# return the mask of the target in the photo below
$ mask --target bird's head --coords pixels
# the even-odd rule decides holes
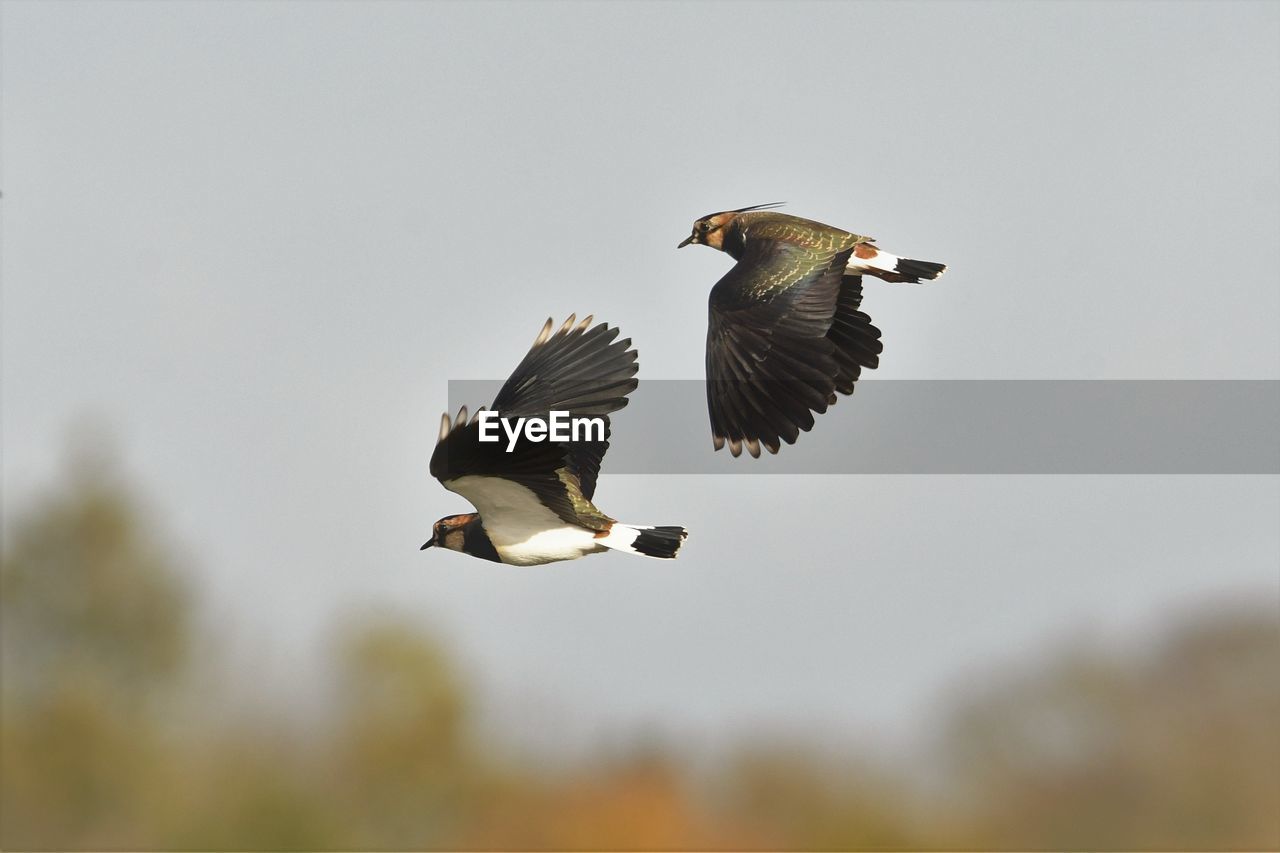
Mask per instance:
[[[478,518],[476,513],[451,515],[442,518],[434,524],[432,538],[422,545],[420,551],[433,546],[455,551],[464,552],[465,529]]]
[[[779,206],[784,203],[769,203],[706,215],[695,221],[690,236],[678,244],[678,249],[691,244],[701,244],[724,252],[724,239],[728,229],[740,214],[755,210],[770,209]]]

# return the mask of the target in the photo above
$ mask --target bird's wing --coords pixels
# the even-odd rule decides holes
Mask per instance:
[[[569,412],[571,416],[601,417],[605,423],[604,440],[571,442],[530,442],[521,435],[509,453],[505,433],[499,442],[481,442],[479,417],[468,419],[465,407],[453,421],[445,414],[429,470],[445,487],[466,497],[483,516],[508,509],[493,499],[494,489],[484,488],[484,478],[501,478],[524,486],[563,521],[601,530],[611,521],[590,503],[600,465],[608,446],[608,414],[625,406],[627,394],[636,387],[636,354],[627,338],[617,342],[618,331],[601,324],[589,329],[591,317],[576,325],[573,316],[554,334],[549,320],[529,351],[495,398],[493,409],[505,417],[546,417],[551,410]]]
[[[609,445],[610,427],[608,415],[626,406],[628,394],[637,387],[637,353],[630,348],[630,339],[615,340],[621,332],[602,323],[590,328],[591,315],[575,325],[576,317],[572,316],[553,334],[553,322],[548,319],[529,351],[499,391],[491,408],[506,416],[545,416],[550,410],[567,411],[576,416],[598,416],[604,419],[604,438],[600,441],[581,441],[568,444],[566,456],[570,471],[578,478],[583,495],[590,501],[593,496],[600,466]]]
[[[634,377],[638,369],[636,352],[630,349],[630,339],[616,340],[620,332],[604,323],[591,327],[591,315],[578,323],[572,314],[559,329],[553,333],[553,321],[548,319],[529,351],[501,388],[493,403],[493,409],[512,416],[543,415],[552,409],[572,412],[577,415],[607,415],[626,406],[627,396],[638,384]]]
[[[844,270],[853,247],[838,249],[810,248],[779,240],[750,240],[740,260],[711,290],[706,360],[708,406],[716,450],[728,443],[732,454],[738,457],[744,444],[753,457],[759,455],[761,445],[776,453],[782,440],[793,444],[800,431],[813,427],[813,412],[823,413],[833,398],[839,368],[834,343],[827,338],[837,306]]]
[[[531,442],[521,436],[509,453],[506,435],[496,442],[480,442],[480,421],[478,416],[468,420],[465,406],[452,421],[447,413],[442,416],[440,436],[430,463],[430,471],[445,487],[469,500],[483,518],[496,519],[507,513],[527,514],[529,507],[521,501],[512,501],[509,496],[522,493],[497,486],[494,481],[501,480],[523,487],[563,522],[600,530],[607,529],[610,519],[598,510],[582,491],[580,478],[572,469],[566,444],[546,441]]]
[[[883,349],[880,330],[872,324],[870,317],[859,309],[862,301],[862,276],[846,274],[843,278],[836,310],[827,337],[835,345],[835,354],[839,370],[836,379],[836,390],[842,394],[851,394],[863,368],[874,368],[878,366],[879,356]]]

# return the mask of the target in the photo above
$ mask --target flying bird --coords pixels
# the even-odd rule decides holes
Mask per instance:
[[[850,233],[825,224],[773,211],[779,202],[706,215],[695,222],[691,233],[677,248],[698,243],[730,254],[737,262],[710,291],[706,361],[707,399],[715,450],[727,445],[735,458],[745,449],[758,458],[761,446],[776,454],[782,441],[793,445],[800,431],[812,429],[815,417],[837,401],[836,393],[851,394],[863,368],[876,368],[882,348],[881,332],[860,309],[864,274],[887,281],[916,283],[937,278],[947,269],[944,264],[899,257],[876,248],[874,238]]]
[[[609,443],[609,415],[627,405],[627,396],[637,385],[637,354],[627,339],[616,341],[620,331],[603,323],[591,327],[592,316],[578,323],[574,314],[555,332],[549,318],[530,349],[495,398],[490,409],[507,419],[547,419],[553,411],[579,418],[594,417],[603,421],[603,430],[592,436],[580,435],[577,441],[534,440],[527,430],[511,441],[481,441],[482,410],[470,418],[464,406],[452,421],[447,411],[442,417],[437,445],[430,461],[430,472],[447,489],[465,497],[478,512],[447,516],[437,521],[423,549],[435,546],[510,565],[529,566],[574,559],[612,549],[659,558],[674,558],[687,534],[682,527],[625,525],[604,514],[592,502],[601,463]]]

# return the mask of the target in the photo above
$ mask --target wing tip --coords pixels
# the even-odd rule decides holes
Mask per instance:
[[[480,407],[471,415],[467,406],[463,405],[455,416],[451,417],[447,411],[441,415],[440,425],[437,439],[437,443],[442,442],[454,431],[468,426],[472,420],[486,410],[485,406]]]
[[[536,337],[533,343],[535,347],[544,344],[554,335],[563,335],[583,333],[594,328],[603,328],[612,333],[612,337],[616,337],[620,333],[620,328],[616,326],[610,326],[607,321],[601,321],[592,328],[592,324],[596,318],[594,314],[585,315],[580,322],[575,311],[569,315],[557,328],[554,318],[549,317]],[[630,345],[630,338],[625,342]]]
[[[548,317],[539,333],[535,339],[533,346],[539,346],[545,343],[550,337],[554,322],[552,318]]]
[[[714,451],[720,451],[727,445],[732,457],[737,458],[741,456],[744,449],[753,458],[761,458],[762,450],[767,450],[771,455],[775,455],[780,451],[781,443],[776,439],[745,438],[739,439],[727,438],[723,435],[712,433]],[[782,438],[789,443],[794,443],[794,439]]]

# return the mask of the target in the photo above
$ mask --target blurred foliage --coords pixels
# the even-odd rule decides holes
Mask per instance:
[[[187,648],[189,600],[160,547],[142,526],[142,513],[115,479],[106,460],[89,452],[75,458],[67,484],[6,529],[4,553],[0,563],[0,685],[0,846],[118,846],[131,840],[133,828],[154,805],[152,781],[170,757],[161,742],[163,719],[157,713],[176,688]]]
[[[165,553],[144,525],[142,511],[118,482],[108,461],[90,450],[75,458],[67,485],[7,530],[0,585],[4,603],[4,622],[0,625],[6,694],[29,703],[51,701],[69,685],[92,692],[97,700],[137,704],[170,687],[186,652],[189,600]]]
[[[872,761],[814,736],[802,742],[754,739],[698,770],[657,746],[548,771],[515,757],[494,734],[478,731],[476,700],[442,643],[415,627],[391,620],[351,624],[334,634],[332,713],[317,716],[296,708],[229,722],[194,714],[190,674],[212,663],[192,656],[195,628],[192,597],[179,563],[162,544],[154,520],[108,464],[93,458],[77,462],[62,488],[7,523],[0,578],[3,676],[0,723],[0,847],[7,849],[953,849],[1280,848],[1280,628],[1274,601],[1177,623],[1158,644],[1123,656],[1079,647],[969,685],[947,710],[936,747],[892,761]]]
[[[1123,661],[1099,652],[1075,651],[997,684],[988,684],[953,714],[944,742],[970,795],[963,835],[980,844],[993,837],[1014,848],[1275,849],[1280,838],[1280,628],[1275,609],[1262,606],[1213,613],[1180,624],[1155,651]]]

